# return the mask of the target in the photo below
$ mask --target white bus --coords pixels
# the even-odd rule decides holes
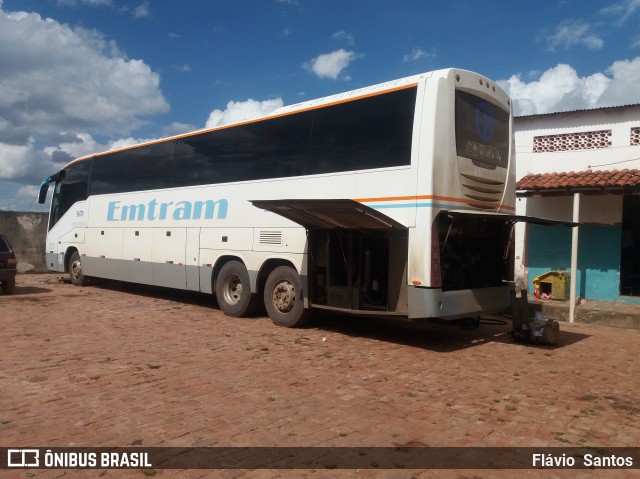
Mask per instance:
[[[211,293],[228,316],[245,316],[262,304],[275,324],[290,327],[302,324],[312,309],[407,318],[477,318],[480,314],[500,311],[510,307],[510,268],[508,257],[515,207],[511,103],[505,92],[489,79],[468,71],[446,68],[278,109],[269,116],[76,159],[42,183],[39,200],[43,204],[49,184],[54,184],[45,257],[49,270],[69,273],[72,283],[82,285],[88,276]]]

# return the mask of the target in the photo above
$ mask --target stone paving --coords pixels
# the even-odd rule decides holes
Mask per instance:
[[[635,447],[640,445],[640,358],[640,331],[563,322],[560,343],[555,347],[517,344],[511,341],[509,321],[501,317],[483,318],[479,330],[467,331],[451,326],[317,314],[306,329],[287,329],[274,326],[267,317],[236,319],[223,316],[209,296],[115,283],[79,288],[63,282],[58,275],[20,275],[14,295],[0,297],[0,446],[320,446],[505,446],[546,447],[566,446]],[[181,470],[32,470],[0,470],[0,478],[120,477],[311,478],[354,477],[424,478],[561,477],[638,477],[640,471],[540,470],[503,471],[493,470],[364,470]]]

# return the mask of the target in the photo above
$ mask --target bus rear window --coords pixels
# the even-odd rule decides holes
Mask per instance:
[[[455,95],[455,126],[457,155],[471,159],[477,162],[488,164],[494,166],[507,167],[508,163],[509,143],[509,113],[490,102],[467,92],[456,90]]]

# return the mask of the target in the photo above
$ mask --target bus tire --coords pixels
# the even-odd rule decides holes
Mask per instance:
[[[270,273],[266,281],[264,291],[264,302],[267,313],[275,325],[286,327],[297,327],[302,325],[309,319],[309,311],[304,308],[304,298],[301,278],[294,268],[287,266],[279,266]]]
[[[82,266],[80,254],[76,251],[74,251],[71,256],[69,260],[69,277],[72,284],[78,286],[82,286],[86,284],[86,278],[82,271]]]
[[[257,295],[251,293],[249,274],[243,263],[236,261],[229,261],[223,265],[218,274],[216,279],[215,292],[219,307],[223,311],[225,315],[233,317],[240,317],[250,315],[255,309],[257,302]]]

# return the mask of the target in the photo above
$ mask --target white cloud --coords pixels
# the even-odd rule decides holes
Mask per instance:
[[[340,49],[333,52],[325,54],[322,54],[306,63],[303,65],[305,69],[312,72],[321,78],[330,78],[336,80],[344,69],[346,69],[353,60],[364,57],[364,54],[358,54],[352,51],[347,51],[343,49]]]
[[[26,181],[37,176],[47,177],[42,171],[40,165],[48,163],[49,157],[43,153],[33,151],[33,141],[29,141],[26,145],[11,145],[0,142],[0,179],[7,180],[19,180]]]
[[[347,44],[351,46],[355,44],[355,42],[354,38],[352,34],[343,30],[336,32],[332,34],[332,39],[339,41],[343,41],[347,43]]]
[[[422,58],[427,57],[436,57],[435,48],[429,53],[418,47],[414,47],[411,52],[403,56],[403,63],[407,63],[411,61],[416,61]]]
[[[56,0],[56,3],[61,6],[75,6],[81,4],[92,6],[99,6],[103,5],[108,6],[113,6],[113,0]]]
[[[186,64],[181,64],[183,65],[172,65],[172,69],[180,73],[190,73],[192,70],[190,65]]]
[[[159,140],[161,138],[144,138],[124,137],[108,141],[105,145],[97,141],[89,134],[81,133],[76,135],[76,139],[66,143],[61,143],[55,147],[45,147],[42,152],[54,159],[59,159],[59,169],[73,159],[85,156],[99,152],[109,151],[134,146],[140,144]],[[171,136],[188,131],[195,130],[189,125],[175,123],[166,128],[167,136]]]
[[[0,209],[8,211],[36,211],[47,212],[49,203],[46,205],[39,205],[37,202],[37,191],[39,188],[39,184],[25,185],[0,179]],[[53,188],[49,188],[48,200],[49,202]]]
[[[38,197],[39,187],[35,185],[26,185],[19,188],[16,193],[16,197],[21,200],[29,200],[35,202]],[[51,194],[51,190],[47,193]]]
[[[206,122],[205,128],[209,128],[262,117],[270,114],[278,108],[283,106],[282,98],[272,99],[273,100],[258,101],[251,99],[241,102],[230,101],[224,111],[216,109],[211,112]]]
[[[128,131],[140,124],[139,116],[168,111],[168,106],[159,89],[159,77],[142,60],[127,60],[114,43],[106,41],[98,32],[80,29],[73,30],[50,19],[45,20],[36,14],[0,12],[0,62],[3,66],[0,72],[0,115],[15,125],[28,125],[33,129],[41,131],[57,131],[74,127],[105,129],[115,131]]]
[[[617,23],[621,25],[627,21],[630,17],[634,15],[636,11],[640,8],[640,0],[625,0],[625,1],[618,3],[613,4],[600,10],[599,14],[617,17]]]
[[[144,143],[151,142],[156,140],[159,138],[137,138],[129,137],[127,138],[121,138],[114,141],[110,142],[108,150],[114,150],[131,147],[137,145]]]
[[[44,19],[36,13],[0,11],[0,122],[0,178],[26,182],[37,182],[60,167],[64,159],[89,153],[100,147],[90,135],[126,135],[142,124],[144,116],[166,112],[169,107],[160,90],[159,76],[141,60],[128,60],[114,42],[108,40],[98,31],[78,28],[73,29],[52,19]],[[109,4],[99,0],[83,1],[83,3]]]
[[[150,12],[149,3],[146,1],[141,4],[135,8],[134,7],[133,14],[134,18],[145,18],[149,16]]]
[[[58,138],[52,139],[54,144],[43,147],[41,151],[53,159],[57,159],[61,163],[59,167],[64,166],[67,162],[79,157],[85,156],[93,153],[109,149],[108,145],[101,144],[94,139],[90,133],[64,133]]]
[[[200,128],[194,125],[176,122],[174,122],[169,125],[163,128],[163,136],[167,137],[179,135],[197,130]]]
[[[632,60],[620,60],[613,63],[607,72],[612,78],[612,81],[600,99],[602,106],[640,103],[640,57],[637,57]]]
[[[541,114],[553,112],[566,111],[640,103],[640,56],[632,60],[622,60],[614,62],[610,67],[603,72],[596,72],[588,76],[580,77],[574,68],[565,64],[560,64],[544,72],[537,80],[533,80],[528,83],[522,80],[520,75],[514,75],[507,80],[503,80],[498,82],[511,96],[514,102],[514,114],[519,115]]]
[[[568,20],[559,24],[556,28],[554,32],[546,36],[545,40],[548,46],[549,50],[554,51],[557,47],[568,48],[577,45],[583,45],[592,50],[598,50],[602,48],[604,44],[603,40],[591,32],[591,25],[587,23],[577,20]]]

